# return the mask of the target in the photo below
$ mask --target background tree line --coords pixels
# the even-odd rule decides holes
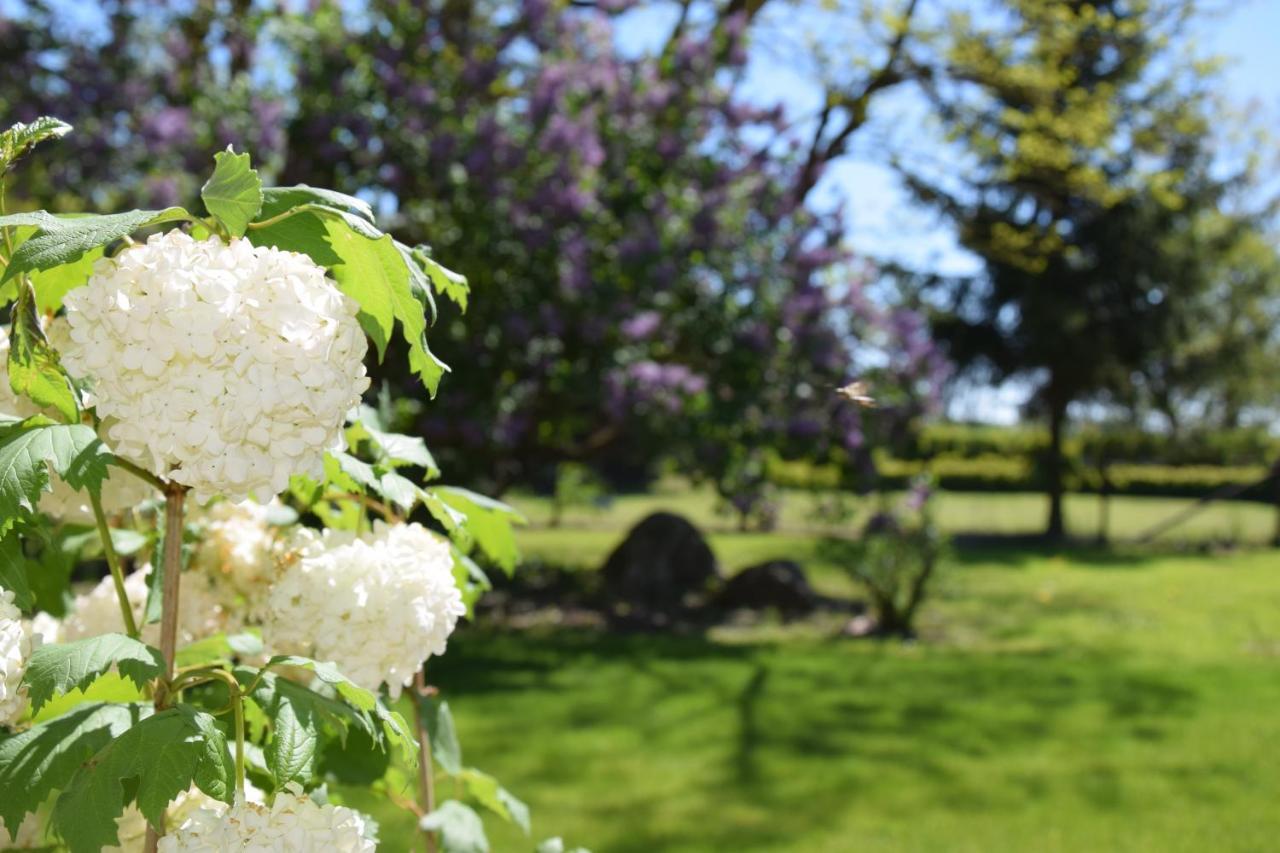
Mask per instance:
[[[980,16],[961,3],[880,0],[815,4],[734,0],[661,3],[463,2],[310,3],[303,11],[236,0],[173,9],[158,1],[74,5],[28,2],[0,25],[0,43],[22,71],[0,82],[0,106],[14,121],[53,110],[78,127],[73,155],[27,171],[20,203],[63,209],[78,186],[108,186],[95,207],[181,204],[199,191],[180,175],[228,143],[260,150],[276,182],[338,187],[370,199],[403,233],[470,277],[474,290],[466,324],[442,304],[433,343],[453,369],[448,395],[401,412],[458,473],[493,489],[547,485],[562,464],[588,464],[619,482],[642,483],[662,457],[711,482],[744,519],[768,506],[767,456],[831,463],[868,475],[872,448],[899,445],[924,414],[939,410],[952,363],[978,379],[1020,378],[1036,387],[1032,405],[1051,428],[1044,485],[1052,497],[1048,531],[1060,535],[1068,415],[1084,403],[1136,424],[1158,411],[1179,428],[1207,418],[1236,423],[1273,403],[1274,387],[1263,368],[1272,354],[1277,264],[1247,158],[1223,170],[1215,133],[1222,112],[1208,95],[1213,69],[1186,56],[1186,25],[1199,11],[1193,0],[1002,1]],[[962,243],[984,261],[980,274],[962,280],[882,267],[849,254],[843,208],[814,191],[870,124],[878,101],[904,88],[919,92],[963,169],[938,169],[907,151],[888,152],[916,197],[954,223]],[[825,94],[812,116],[753,100],[744,83],[752,49],[764,45],[789,54]],[[672,25],[653,51],[623,51],[618,34],[638,5],[668,8]],[[856,376],[869,379],[882,406],[871,417],[833,391]],[[416,389],[409,375],[382,371],[402,392]]]

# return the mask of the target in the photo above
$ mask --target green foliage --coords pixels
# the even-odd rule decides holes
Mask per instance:
[[[0,817],[11,833],[15,833],[25,814],[32,812],[44,802],[53,791],[64,789],[83,764],[153,712],[150,703],[122,704],[99,702],[76,707],[64,715],[0,739],[0,790],[5,794],[0,799]]]
[[[429,734],[433,760],[444,772],[452,776],[459,775],[463,770],[461,749],[452,715],[447,702],[431,698],[425,698],[419,702],[418,712]]]
[[[250,167],[250,158],[248,154],[235,154],[229,146],[226,150],[215,154],[215,170],[201,191],[201,197],[209,213],[215,217],[231,237],[243,237],[249,223],[255,219],[262,210],[264,201],[261,181],[257,172]]]
[[[462,783],[468,797],[504,819],[518,826],[528,835],[531,829],[529,808],[525,804],[500,785],[496,779],[489,775],[473,768],[466,768],[458,775]]]
[[[40,493],[48,486],[50,467],[74,488],[98,491],[107,473],[108,452],[92,428],[81,424],[57,424],[39,415],[20,423],[0,426],[0,534],[6,532],[13,524],[20,510],[33,510]]]
[[[333,689],[340,700],[358,713],[352,720],[356,721],[370,733],[384,738],[388,744],[400,747],[402,756],[408,763],[417,764],[417,743],[401,713],[389,709],[371,692],[356,685],[339,672],[333,664],[315,661],[304,657],[279,655],[271,658],[263,667],[263,671],[280,666],[299,667],[314,672],[319,680]]]
[[[71,380],[61,366],[58,354],[49,344],[42,329],[37,309],[35,291],[29,282],[22,281],[18,286],[18,299],[11,315],[10,348],[8,358],[9,383],[14,393],[26,396],[41,407],[55,409],[68,423],[79,422],[79,407]]]
[[[115,738],[84,764],[55,803],[52,822],[73,853],[97,851],[118,841],[116,821],[128,803],[135,801],[142,814],[154,826],[163,826],[164,811],[170,801],[194,783],[208,795],[224,802],[231,802],[235,774],[225,736],[208,713],[181,705],[154,713]]]
[[[0,227],[28,225],[36,227],[37,233],[18,246],[0,280],[6,281],[22,273],[49,269],[78,261],[84,254],[131,234],[141,228],[180,221],[191,221],[191,215],[178,206],[162,210],[137,210],[117,214],[56,216],[43,211],[0,216]]]
[[[402,336],[409,349],[409,366],[424,382],[433,396],[447,367],[430,353],[426,343],[426,321],[424,306],[411,285],[411,269],[390,236],[383,234],[359,218],[325,205],[313,204],[303,212],[251,230],[248,236],[256,245],[270,245],[307,254],[318,263],[328,268],[341,289],[360,306],[359,318],[362,327],[373,341],[380,359],[384,356],[395,326],[399,324]]]
[[[19,159],[33,147],[43,141],[61,138],[72,130],[71,126],[55,118],[42,116],[27,124],[19,123],[0,133],[0,178]]]
[[[376,224],[372,209],[367,203],[357,197],[331,190],[300,185],[291,187],[273,187],[264,189],[261,210],[261,220],[269,220],[294,208],[310,205],[330,208],[335,211],[361,219],[371,226]]]
[[[28,687],[32,711],[37,712],[52,697],[76,689],[83,690],[113,667],[141,688],[165,673],[164,662],[159,651],[135,639],[119,634],[109,633],[63,644],[41,645],[31,656],[24,679]]]
[[[14,602],[20,610],[28,611],[35,602],[27,579],[27,562],[23,552],[22,541],[16,532],[12,531],[8,534],[0,535],[0,589],[8,590],[14,593]]]
[[[489,845],[480,816],[468,806],[456,800],[447,800],[438,805],[436,810],[420,820],[421,829],[440,833],[441,849],[446,853],[489,853]]]
[[[463,551],[468,550],[474,545],[509,575],[513,574],[519,559],[519,553],[514,534],[513,525],[526,523],[523,515],[506,504],[459,487],[439,486],[426,491],[451,509],[465,516],[465,522],[455,529]]]

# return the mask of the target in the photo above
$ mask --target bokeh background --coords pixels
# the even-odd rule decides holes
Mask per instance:
[[[434,401],[408,373],[375,366],[400,430],[423,435],[451,479],[506,498],[528,515],[522,572],[490,593],[431,674],[449,696],[470,756],[531,804],[539,837],[558,834],[596,850],[1260,850],[1274,846],[1280,600],[1273,547],[1280,538],[1277,197],[1280,3],[1189,0],[431,0],[427,2],[0,2],[0,113],[8,124],[53,114],[76,127],[54,154],[28,162],[10,190],[9,207],[75,211],[194,203],[215,150],[248,150],[268,183],[332,187],[368,199],[387,228],[469,278],[467,312],[442,304],[430,343],[452,370]],[[411,849],[412,821],[370,799],[389,849]],[[515,830],[493,829],[496,850],[528,849]]]

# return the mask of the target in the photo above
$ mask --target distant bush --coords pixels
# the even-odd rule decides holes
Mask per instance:
[[[1140,430],[1087,428],[1068,438],[1066,487],[1073,492],[1101,492],[1105,486],[1112,494],[1181,497],[1201,497],[1230,486],[1248,487],[1265,477],[1271,464],[1280,456],[1280,440],[1261,429],[1189,432],[1176,438]],[[873,456],[877,487],[884,489],[904,489],[917,476],[928,474],[939,488],[954,491],[1036,491],[1044,488],[1041,461],[1048,444],[1047,431],[1033,427],[1007,427],[948,423],[928,426],[895,457],[882,452]],[[774,458],[768,464],[768,477],[778,487],[819,491],[852,486],[844,466]],[[1234,497],[1268,501],[1274,499],[1270,485],[1245,489]]]

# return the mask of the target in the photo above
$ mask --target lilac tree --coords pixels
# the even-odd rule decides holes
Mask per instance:
[[[855,344],[875,324],[842,244],[841,216],[815,212],[807,201],[826,164],[843,153],[873,94],[905,78],[902,28],[892,36],[882,65],[848,87],[813,121],[792,126],[781,108],[755,104],[741,93],[748,41],[764,3],[687,3],[662,47],[637,57],[619,50],[614,27],[627,2],[404,3],[374,1],[355,12],[317,1],[300,16],[245,3],[175,12],[147,2],[108,5],[108,36],[90,42],[68,33],[39,2],[0,31],[8,52],[27,64],[30,83],[0,93],[5,110],[37,112],[74,91],[72,121],[88,132],[78,167],[106,186],[146,186],[158,202],[182,201],[196,191],[179,177],[188,161],[230,141],[253,147],[282,184],[333,186],[369,199],[412,242],[466,274],[478,294],[465,325],[454,307],[443,303],[431,343],[453,370],[450,394],[422,406],[415,425],[458,471],[495,489],[545,478],[560,462],[609,460],[632,468],[671,454],[691,473],[711,480],[746,513],[759,505],[763,451],[819,457],[866,447],[860,414],[833,393],[855,370]],[[16,189],[41,202],[86,175],[43,171]],[[404,394],[423,398],[417,379],[409,371],[385,376]],[[107,159],[106,139],[130,143]]]

